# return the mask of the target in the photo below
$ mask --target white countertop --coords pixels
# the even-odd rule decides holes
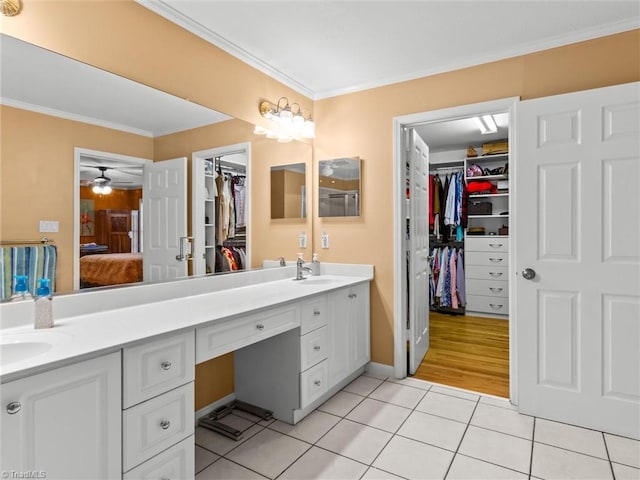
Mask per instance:
[[[220,288],[212,292],[186,296],[56,319],[54,328],[35,331],[32,324],[0,330],[3,344],[15,339],[27,343],[31,337],[34,342],[50,340],[52,347],[47,351],[23,360],[6,363],[4,358],[0,358],[0,384],[25,376],[113,351],[128,345],[161,335],[204,325],[232,317],[298,300],[318,294],[372,280],[374,271],[360,268],[350,275],[320,275],[296,282],[290,278],[228,288]],[[344,267],[333,270],[340,273],[348,273],[349,267]]]

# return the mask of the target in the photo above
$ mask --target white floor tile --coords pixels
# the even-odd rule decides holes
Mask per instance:
[[[231,452],[226,457],[231,460],[261,474],[270,478],[274,478],[281,473],[308,449],[310,445],[301,441],[268,429],[264,429]]]
[[[422,400],[416,407],[416,410],[467,423],[471,417],[472,413],[476,406],[476,402],[469,400],[429,391]]]
[[[337,393],[317,409],[337,416],[344,417],[361,402],[365,399],[363,396],[347,392],[341,391]]]
[[[454,459],[450,469],[447,475],[447,480],[527,480],[529,475],[485,462],[458,454]]]
[[[610,458],[612,462],[614,462],[638,468],[640,468],[640,441],[614,435],[604,434]]]
[[[528,439],[533,439],[533,417],[522,415],[515,411],[489,405],[485,404],[478,404],[470,423],[473,425]]]
[[[470,392],[453,388],[444,387],[439,385],[434,385],[431,389],[432,392],[439,393],[446,395],[453,396],[464,399],[473,401],[477,401],[480,397],[480,395],[471,393]]]
[[[603,435],[601,432],[561,423],[538,418],[535,425],[535,436],[534,441],[597,457],[608,460],[607,452],[605,446]]]
[[[195,443],[219,455],[224,455],[233,449],[237,447],[257,433],[261,431],[263,427],[255,425],[243,433],[243,439],[236,441],[234,440],[212,431],[201,427],[197,427],[195,433]]]
[[[408,479],[443,479],[454,455],[452,452],[398,436],[394,436],[375,461],[373,466]]]
[[[424,390],[428,390],[434,385],[426,381],[415,378],[409,377],[402,379],[397,379],[392,377],[388,377],[387,382],[405,385]]]
[[[527,474],[529,473],[530,460],[531,454],[531,441],[497,432],[476,427],[470,425],[465,434],[459,449],[459,453],[481,460],[509,468]]]
[[[222,458],[195,476],[195,480],[264,480],[264,477],[241,466]]]
[[[381,375],[369,372],[370,371],[366,371],[363,375],[369,377],[382,380],[386,380],[388,377],[385,375]]]
[[[352,393],[364,396],[368,395],[381,384],[383,383],[383,380],[371,377],[364,375],[362,375],[346,386],[343,390]]]
[[[371,464],[376,457],[385,446],[393,434],[347,420],[342,420],[317,443],[318,446],[352,459],[367,464]]]
[[[361,477],[361,480],[403,480],[402,478],[394,475],[390,473],[373,467],[369,467],[369,468],[363,477]]]
[[[195,474],[201,471],[212,463],[220,457],[217,455],[197,445],[195,447]]]
[[[615,477],[616,480],[640,480],[640,469],[635,468],[615,463],[612,463],[612,465]]]
[[[420,389],[393,383],[385,382],[370,394],[369,397],[375,399],[404,407],[413,409],[425,395],[425,391]]]
[[[613,479],[610,463],[604,460],[543,444],[535,443],[533,450],[533,457],[531,465],[531,475],[546,479],[567,479],[586,480],[590,479],[597,480],[604,480]]]
[[[498,398],[497,397],[485,396],[484,395],[480,397],[480,403],[487,404],[504,408],[512,410],[516,410],[519,408],[515,405],[512,405],[508,399]]]
[[[289,435],[309,443],[315,443],[335,425],[340,421],[340,417],[316,410],[310,414],[294,426],[280,421],[272,423],[269,428],[284,434]]]
[[[353,421],[364,424],[390,432],[395,433],[412,411],[403,407],[367,398],[348,414],[346,418]]]
[[[278,480],[303,480],[310,479],[325,480],[329,479],[342,480],[356,480],[360,478],[367,468],[367,466],[346,458],[316,447],[313,447],[308,451],[281,475]]]
[[[466,424],[421,412],[415,411],[410,415],[397,433],[403,436],[449,450],[456,452],[466,428]]]

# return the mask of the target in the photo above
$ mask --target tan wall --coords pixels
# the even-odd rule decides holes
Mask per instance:
[[[73,287],[73,244],[74,148],[77,147],[145,158],[152,158],[152,139],[136,135],[5,106],[0,106],[2,125],[0,132],[0,236],[1,240],[37,239],[44,235],[39,233],[39,220],[59,220],[59,233],[45,234],[54,240],[58,248],[58,266],[56,288],[58,292],[70,291]]]
[[[314,159],[319,160],[358,155],[362,160],[362,215],[357,220],[349,219],[314,218],[314,243],[319,246],[321,231],[329,233],[331,249],[321,251],[322,261],[337,262],[370,263],[375,265],[375,278],[371,292],[371,343],[372,361],[393,366],[393,168],[393,143],[392,120],[396,116],[515,96],[527,99],[640,80],[640,29],[629,32],[533,54],[319,101],[314,105],[317,137],[314,146]]]

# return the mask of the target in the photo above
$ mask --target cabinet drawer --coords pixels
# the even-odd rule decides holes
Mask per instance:
[[[466,279],[466,291],[467,295],[476,295],[500,297],[508,297],[508,281],[488,280]]]
[[[232,319],[207,327],[196,329],[196,363],[200,363],[223,354],[236,350],[242,347],[300,326],[298,304],[272,309],[258,313]]]
[[[509,311],[509,301],[507,297],[497,297],[473,295],[467,295],[466,300],[467,300],[466,309],[467,312],[475,311],[476,312],[483,312],[504,315],[508,315]]]
[[[303,335],[319,328],[327,324],[327,295],[321,295],[301,302],[301,317],[300,334]]]
[[[123,475],[123,480],[141,480],[174,479],[193,479],[195,474],[195,440],[193,435],[188,437],[179,443],[147,461]]]
[[[163,393],[167,391],[194,380],[195,360],[195,345],[194,330],[167,337],[123,350],[123,407],[126,408]]]
[[[328,375],[328,365],[326,360],[300,374],[300,408],[304,408],[322,395],[327,391]]]
[[[193,383],[190,383],[130,408],[123,412],[123,471],[127,471],[194,433],[193,409],[194,401],[194,392]]]
[[[508,280],[508,267],[494,266],[470,265],[465,266],[465,275],[467,279],[490,280]]]
[[[302,372],[306,370],[310,367],[327,358],[327,352],[328,348],[327,341],[327,328],[326,326],[300,337],[301,346],[300,350],[301,366],[300,371]]]
[[[468,235],[465,239],[465,249],[468,253],[472,251],[479,252],[509,252],[509,237],[481,238],[474,238]]]
[[[504,252],[480,252],[466,251],[465,265],[506,266],[508,266],[508,253]]]

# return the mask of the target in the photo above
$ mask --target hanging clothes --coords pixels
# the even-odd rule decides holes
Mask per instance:
[[[235,213],[235,228],[241,228],[246,227],[245,218],[245,181],[246,177],[237,175],[232,178]]]
[[[437,310],[442,308],[446,311],[457,310],[461,310],[466,304],[466,302],[463,249],[458,247],[442,246],[433,248],[431,252],[430,265],[429,298],[429,302],[432,307]]]

